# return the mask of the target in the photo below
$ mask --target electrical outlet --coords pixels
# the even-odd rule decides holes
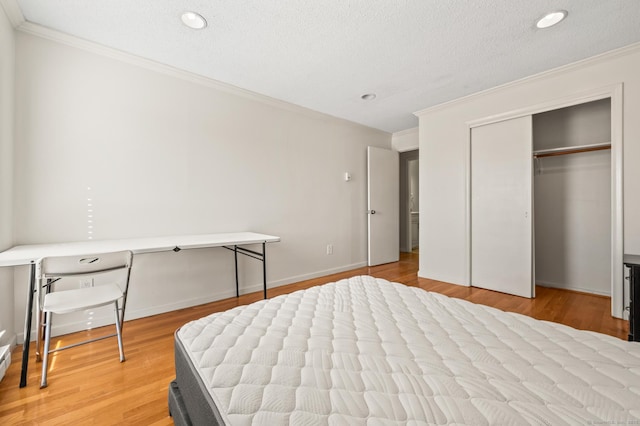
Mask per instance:
[[[89,288],[94,286],[93,278],[84,278],[80,279],[80,288]]]
[[[333,246],[332,244],[328,244],[326,248],[326,254],[328,255],[332,255],[333,253]]]

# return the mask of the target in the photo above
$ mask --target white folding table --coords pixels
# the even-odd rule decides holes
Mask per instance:
[[[265,300],[267,296],[266,265],[266,243],[279,242],[280,237],[250,232],[233,233],[205,234],[110,240],[94,240],[78,242],[25,245],[17,246],[0,253],[0,267],[30,265],[30,279],[27,300],[27,308],[25,313],[24,336],[20,387],[26,386],[33,311],[33,301],[36,288],[35,265],[40,258],[51,256],[65,256],[102,253],[114,251],[129,250],[136,254],[201,248],[222,247],[234,252],[236,290],[236,296],[239,296],[238,269],[238,253],[258,260],[263,263],[263,287]],[[249,249],[241,246],[255,244],[262,244],[262,252]]]

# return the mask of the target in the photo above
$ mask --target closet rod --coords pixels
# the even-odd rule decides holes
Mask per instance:
[[[603,143],[599,144],[585,145],[580,146],[557,148],[553,149],[533,151],[534,158],[540,158],[544,157],[555,156],[578,153],[595,151],[602,150],[611,149],[611,143]]]

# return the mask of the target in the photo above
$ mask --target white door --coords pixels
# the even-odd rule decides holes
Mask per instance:
[[[534,296],[533,258],[532,183],[532,116],[526,116],[472,128],[471,144],[471,285],[488,289],[530,298]]]
[[[372,266],[392,262],[399,261],[399,160],[397,152],[385,149],[373,147],[368,147],[367,153],[368,205],[368,265]]]

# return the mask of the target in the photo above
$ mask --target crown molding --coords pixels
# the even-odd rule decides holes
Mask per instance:
[[[426,114],[441,110],[473,99],[479,97],[513,87],[515,87],[546,78],[551,77],[573,70],[584,67],[598,64],[612,59],[618,57],[640,52],[640,42],[638,42],[593,56],[585,59],[535,74],[478,92],[449,101],[414,112],[414,115],[419,117]]]
[[[0,5],[4,10],[7,17],[12,25],[14,29],[18,28],[26,21],[16,0],[0,0]]]
[[[415,127],[393,133],[392,136],[392,145],[393,149],[399,152],[405,152],[414,150],[419,149],[419,127]]]
[[[180,69],[93,42],[36,24],[26,21],[16,28],[20,32],[79,49],[172,77],[210,88],[219,91],[238,96],[291,112],[316,118],[325,119],[330,118],[346,125],[359,126],[380,134],[390,135],[390,133],[358,123],[324,113],[244,89],[194,73]],[[16,0],[0,0],[14,2]]]
[[[418,133],[419,129],[419,127],[417,126],[415,127],[403,130],[396,132],[392,133],[393,137],[401,137],[410,134]]]

